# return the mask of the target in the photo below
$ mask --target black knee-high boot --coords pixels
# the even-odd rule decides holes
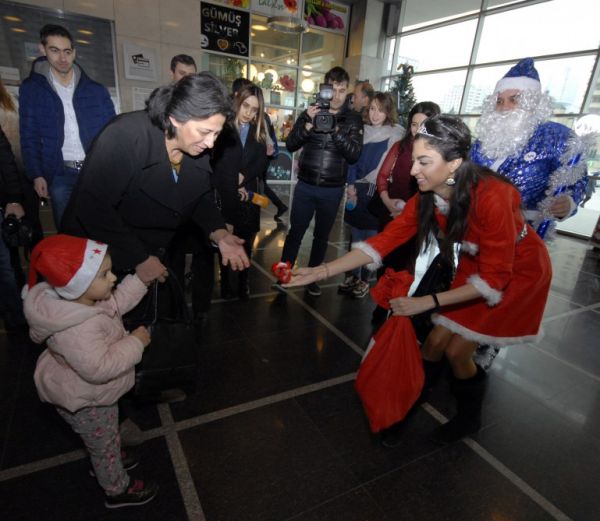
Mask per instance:
[[[417,403],[422,403],[428,400],[431,391],[438,383],[442,374],[445,364],[445,360],[443,359],[439,361],[431,361],[423,359],[423,365],[425,376],[423,389]]]
[[[432,388],[438,383],[444,367],[444,360],[435,362],[433,361],[423,360],[423,365],[425,376],[424,386],[420,396],[403,420],[394,424],[381,432],[381,442],[385,447],[392,448],[397,446],[401,443],[404,430],[411,417],[417,409],[418,405],[426,401]]]
[[[482,404],[485,394],[487,386],[487,376],[484,370],[479,366],[477,366],[477,372],[473,377],[466,379],[458,379],[453,376],[451,381],[450,388],[456,399],[457,407],[457,413],[450,421],[436,429],[432,436],[433,440],[440,443],[452,443],[470,434],[477,432],[481,427],[481,416]]]

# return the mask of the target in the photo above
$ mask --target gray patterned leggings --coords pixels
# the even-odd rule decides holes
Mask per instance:
[[[60,415],[82,439],[90,456],[92,466],[99,484],[108,496],[117,495],[125,491],[129,483],[129,477],[122,464],[118,417],[118,406],[115,404],[110,406],[101,406],[84,408],[73,413],[59,407],[55,407]]]

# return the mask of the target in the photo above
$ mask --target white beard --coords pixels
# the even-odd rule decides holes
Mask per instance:
[[[496,159],[520,154],[540,123],[548,118],[551,113],[549,96],[530,91],[522,91],[519,97],[519,107],[512,110],[500,112],[495,111],[496,95],[489,96],[484,103],[481,116],[476,127],[476,133],[481,144],[481,152],[489,158]]]

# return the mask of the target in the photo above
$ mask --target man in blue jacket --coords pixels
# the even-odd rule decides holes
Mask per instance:
[[[39,50],[43,55],[33,62],[31,72],[20,88],[19,103],[21,148],[27,176],[33,180],[35,190],[40,197],[51,199],[54,219],[57,229],[88,150],[93,140],[106,123],[115,116],[114,106],[106,88],[88,77],[79,65],[75,63],[76,54],[71,33],[61,26],[48,24],[41,29]]]

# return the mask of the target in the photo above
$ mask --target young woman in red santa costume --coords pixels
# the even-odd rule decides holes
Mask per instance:
[[[456,243],[461,246],[455,277],[449,291],[418,297],[402,297],[389,300],[394,315],[411,316],[433,309],[434,327],[422,347],[427,389],[431,387],[439,377],[444,357],[452,369],[451,390],[457,401],[457,415],[435,431],[434,438],[441,442],[452,442],[477,431],[481,425],[481,408],[486,386],[486,373],[473,362],[472,356],[479,343],[499,346],[536,341],[551,281],[551,265],[546,246],[523,218],[519,192],[512,184],[488,169],[469,161],[471,135],[465,124],[456,117],[441,115],[424,120],[415,138],[411,174],[417,181],[419,192],[408,201],[404,210],[377,236],[353,245],[353,250],[342,257],[317,267],[298,269],[288,286],[306,285],[369,263],[376,268],[386,254],[416,235],[419,248],[427,244],[431,233],[438,238],[441,253],[451,260]]]

